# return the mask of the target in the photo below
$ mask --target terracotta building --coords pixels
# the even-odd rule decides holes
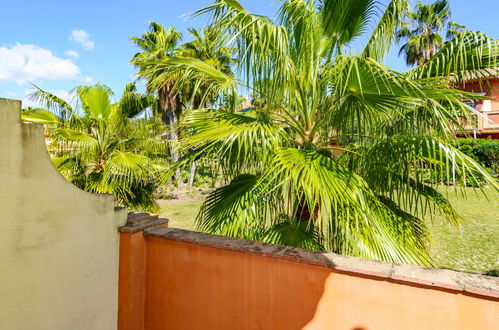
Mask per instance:
[[[497,78],[492,78],[482,82],[474,81],[468,82],[463,86],[463,90],[471,92],[480,93],[490,98],[491,99],[470,102],[470,105],[480,113],[480,116],[476,116],[474,122],[469,123],[465,126],[470,135],[476,138],[486,138],[499,139],[499,77]]]

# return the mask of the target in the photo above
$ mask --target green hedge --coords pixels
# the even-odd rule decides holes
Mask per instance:
[[[499,172],[499,140],[477,139],[460,138],[453,141],[453,145],[467,155],[471,157],[482,165],[486,168],[490,169],[494,172]]]

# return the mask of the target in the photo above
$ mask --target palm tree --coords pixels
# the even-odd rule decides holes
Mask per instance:
[[[279,9],[277,24],[268,17],[250,14],[237,0],[219,0],[214,4],[198,11],[194,15],[212,14],[213,26],[233,41],[234,58],[238,59],[238,78],[227,74],[206,63],[193,59],[176,60],[173,64],[183,71],[183,78],[209,84],[211,92],[228,93],[237,88],[252,88],[256,96],[266,101],[254,111],[237,112],[219,109],[199,109],[190,111],[184,116],[182,128],[190,132],[182,137],[183,148],[195,150],[187,157],[214,159],[214,165],[225,174],[226,185],[214,190],[204,202],[197,219],[199,228],[212,233],[302,247],[323,249],[339,253],[388,261],[430,264],[425,242],[429,236],[423,220],[440,212],[449,223],[457,223],[460,218],[445,197],[425,181],[425,175],[431,170],[443,180],[463,181],[470,175],[498,189],[498,185],[478,164],[451,145],[450,140],[462,116],[469,116],[469,108],[461,100],[479,97],[452,88],[452,84],[472,73],[497,66],[498,42],[479,33],[468,32],[456,37],[424,64],[404,74],[397,73],[380,63],[390,49],[395,30],[408,7],[406,0],[392,0],[386,8],[377,8],[377,1],[363,0],[284,1]],[[362,52],[354,55],[348,45],[370,27],[375,26]]]
[[[168,137],[170,141],[177,141],[177,134],[175,131],[174,126],[180,111],[179,108],[178,95],[173,89],[175,77],[171,76],[166,79],[158,83],[157,75],[145,75],[144,71],[148,64],[155,61],[174,56],[174,51],[183,36],[172,27],[166,28],[162,25],[155,22],[151,22],[149,31],[145,33],[140,37],[132,37],[131,40],[143,51],[138,53],[132,58],[131,63],[139,68],[139,77],[145,78],[147,82],[146,86],[149,93],[157,92],[163,122],[168,126]],[[173,143],[172,145],[171,155],[173,162],[177,161],[179,156]]]
[[[448,2],[448,0],[438,0],[431,4],[425,5],[420,2],[416,3],[416,11],[409,11],[407,14],[408,21],[402,23],[397,32],[396,36],[398,41],[404,40],[407,42],[400,48],[399,55],[404,54],[405,56],[407,65],[422,65],[435,55],[440,48],[445,44],[444,40],[440,34],[451,14]],[[462,26],[452,23],[449,27],[461,28]],[[450,32],[449,37],[454,36]]]
[[[447,31],[446,36],[447,40],[450,40],[454,38],[454,37],[467,32],[468,31],[465,26],[460,24],[453,21],[449,21],[447,25]]]
[[[225,46],[225,38],[217,30],[208,28],[203,28],[199,31],[195,29],[189,29],[190,34],[195,38],[192,41],[181,45],[176,52],[177,56],[189,59],[202,61],[210,65],[224,73],[230,75],[232,74],[230,65],[234,62],[231,57],[231,50]],[[214,92],[208,94],[206,91],[210,89],[210,85],[189,79],[181,82],[181,89],[179,92],[184,96],[186,107],[194,109],[205,108],[211,103],[215,101],[218,95]],[[187,184],[190,188],[193,185],[196,172],[196,161],[191,161],[189,178]],[[165,67],[165,72],[176,71],[174,64],[172,68]]]
[[[206,63],[227,75],[232,75],[231,65],[235,62],[231,57],[232,50],[225,46],[227,40],[226,36],[220,34],[220,32],[212,28],[203,28],[199,31],[193,28],[188,30],[195,39],[180,46],[176,53],[178,57],[186,59],[198,60]],[[195,109],[205,107],[216,99],[216,93],[209,93],[212,95],[207,95],[206,91],[211,87],[204,84],[205,85],[189,80],[185,80],[182,85],[182,90],[187,97],[192,96],[192,103],[190,108]],[[176,67],[173,64],[171,70],[175,71]],[[170,71],[165,66],[165,72]],[[186,105],[190,104],[187,99],[186,101]]]
[[[230,65],[233,61],[230,57],[230,49],[224,47],[224,38],[216,30],[205,28],[200,31],[189,29],[195,40],[176,47],[181,39],[181,35],[172,27],[166,29],[160,24],[151,21],[150,30],[140,38],[132,37],[133,42],[144,51],[135,55],[131,62],[139,68],[138,76],[147,80],[147,88],[149,92],[157,91],[160,101],[160,107],[164,115],[164,122],[170,128],[169,141],[177,141],[179,132],[175,130],[175,123],[182,115],[182,109],[186,107],[195,108],[205,107],[208,103],[213,101],[218,95],[209,91],[210,87],[206,82],[196,81],[192,79],[181,79],[186,75],[175,63],[187,60],[196,60],[202,63],[210,65],[227,74],[231,74]],[[181,152],[172,143],[172,160],[177,162]],[[192,185],[196,167],[193,161],[191,168],[191,173],[188,183]],[[175,176],[180,179],[180,170],[177,170]]]
[[[232,75],[231,66],[232,62],[230,49],[224,46],[226,38],[215,29],[203,28],[202,30],[188,29],[194,39],[190,42],[183,44],[176,48],[157,56],[136,55],[132,62],[140,64],[139,77],[147,78],[149,90],[161,90],[167,85],[169,93],[176,96],[176,117],[181,119],[182,109],[187,108],[199,109],[206,106],[217,99],[218,95],[212,88],[213,83],[203,80],[193,79],[190,70],[184,70],[178,64],[187,61],[195,61],[203,67],[212,67],[228,75]],[[188,186],[192,185],[196,169],[196,162],[192,161]],[[155,23],[154,31],[165,31]],[[180,177],[180,170],[176,170],[176,177]],[[180,154],[180,149],[175,152]],[[175,162],[179,158],[174,158]]]
[[[158,185],[164,168],[163,164],[167,158],[167,148],[163,140],[156,138],[166,129],[159,120],[145,118],[130,120],[147,109],[156,106],[157,99],[136,92],[134,84],[127,85],[119,103],[112,104],[110,99],[112,92],[108,87],[99,84],[95,86],[79,86],[75,91],[77,100],[75,107],[54,95],[38,88],[32,95],[33,99],[40,102],[45,107],[23,111],[22,120],[31,122],[45,124],[47,128],[48,146],[54,163],[59,171],[71,182],[80,188],[93,193],[109,193],[115,196],[117,204],[125,206],[132,210],[147,211],[157,211],[158,207],[154,200],[154,190]]]

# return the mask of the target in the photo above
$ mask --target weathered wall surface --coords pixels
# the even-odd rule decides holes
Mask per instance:
[[[126,221],[126,211],[114,212],[113,196],[93,195],[80,190],[69,183],[60,175],[50,161],[44,142],[43,127],[36,125],[20,124],[20,101],[0,99],[0,330],[10,330],[45,329],[49,330],[77,329],[108,330],[117,328],[118,262],[119,236],[116,229]]]
[[[331,254],[191,232],[177,229],[156,228],[121,236],[135,249],[123,248],[120,257],[131,260],[136,253],[134,272],[124,271],[119,275],[128,292],[120,301],[120,311],[123,305],[130,310],[144,311],[144,318],[138,319],[136,315],[123,312],[119,330],[201,329],[206,330],[248,330],[261,329],[284,330],[387,330],[496,329],[499,322],[499,284],[497,278],[441,270],[425,269],[420,267],[377,262]],[[143,297],[131,305],[125,299],[135,293]],[[129,285],[133,277],[135,285]],[[144,286],[138,278],[143,278]]]

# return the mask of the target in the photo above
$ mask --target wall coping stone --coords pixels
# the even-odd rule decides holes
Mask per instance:
[[[310,250],[241,239],[215,235],[173,228],[155,227],[144,230],[144,236],[153,237],[205,246],[220,249],[250,254],[330,268],[340,272],[349,273],[413,285],[458,292],[470,295],[476,295],[499,300],[499,278],[477,274],[465,273],[443,269],[430,268],[411,265],[390,263],[364,259],[315,250]]]
[[[147,229],[158,227],[168,223],[170,219],[164,218],[160,218],[158,214],[143,213],[133,212],[129,212],[127,218],[126,224],[118,229],[120,233],[129,233],[131,234],[146,230]]]

